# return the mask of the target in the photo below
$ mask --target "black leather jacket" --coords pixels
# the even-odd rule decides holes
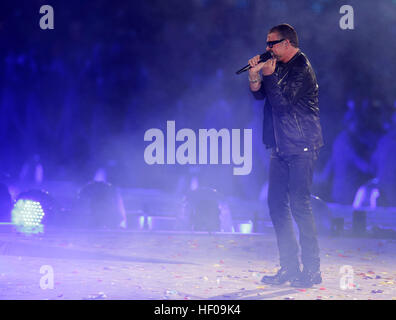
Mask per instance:
[[[308,151],[316,150],[323,146],[323,140],[319,114],[318,99],[318,86],[315,74],[307,57],[299,50],[288,63],[277,62],[275,72],[271,75],[263,77],[261,88],[253,94],[255,98],[261,100],[266,98],[264,109],[263,141],[267,148],[273,148],[280,153],[285,155],[298,154]]]

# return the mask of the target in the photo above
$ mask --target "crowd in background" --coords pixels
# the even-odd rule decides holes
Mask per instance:
[[[183,177],[190,177],[193,170],[200,171],[202,183],[220,189],[223,193],[257,198],[266,182],[268,167],[268,155],[261,142],[262,103],[254,102],[248,90],[247,75],[234,75],[253,56],[264,51],[266,35],[271,26],[284,22],[292,23],[299,35],[301,48],[308,56],[316,72],[320,89],[321,120],[326,144],[317,163],[314,192],[327,201],[351,204],[359,187],[377,177],[383,191],[383,205],[391,205],[395,187],[395,123],[392,119],[396,97],[395,67],[392,57],[396,44],[388,39],[394,39],[396,30],[391,21],[396,14],[396,3],[386,0],[364,4],[358,1],[349,1],[356,9],[355,30],[344,31],[339,28],[339,3],[325,0],[283,1],[236,0],[146,1],[69,1],[55,4],[55,30],[43,31],[38,27],[40,0],[15,4],[12,0],[0,3],[0,36],[3,44],[0,53],[0,171],[2,180],[29,179],[29,169],[38,162],[42,165],[44,178],[50,180],[90,181],[99,167],[106,167],[114,183],[122,187],[156,188],[172,190],[183,187]],[[220,165],[195,168],[184,166],[149,166],[144,163],[144,132],[151,128],[166,129],[166,120],[176,120],[176,128],[253,128],[253,169],[251,175],[238,177],[232,175],[232,168]]]

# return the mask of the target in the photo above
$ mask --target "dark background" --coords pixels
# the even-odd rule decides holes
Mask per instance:
[[[267,178],[268,156],[261,142],[262,102],[255,102],[248,89],[247,74],[236,76],[235,71],[247,63],[249,58],[264,51],[267,31],[274,25],[285,22],[294,26],[299,36],[301,50],[307,54],[316,73],[320,89],[321,121],[326,144],[317,163],[314,191],[326,200],[351,203],[351,197],[338,199],[334,192],[334,175],[352,183],[345,186],[352,195],[358,186],[377,176],[376,167],[371,165],[378,141],[390,130],[396,90],[394,57],[396,50],[396,0],[356,1],[305,0],[300,1],[216,0],[68,1],[17,1],[3,0],[0,4],[0,171],[4,179],[18,179],[23,165],[33,161],[34,155],[39,155],[46,180],[68,180],[82,183],[91,180],[98,167],[107,167],[110,181],[120,186],[139,188],[154,188],[175,191],[185,186],[184,178],[198,173],[203,184],[217,188],[223,193],[248,198],[257,198]],[[253,128],[253,170],[249,176],[232,176],[232,166],[183,166],[179,165],[149,166],[143,160],[144,147],[149,143],[143,141],[144,132],[151,128],[166,129],[166,120],[176,120],[176,129],[187,128]],[[339,27],[340,7],[348,3],[354,7],[355,30],[343,30]],[[45,4],[53,5],[55,13],[55,30],[41,30],[39,8]],[[351,123],[356,124],[351,141],[338,151],[333,148],[333,143]],[[348,171],[352,177],[342,177],[342,171],[331,170],[333,162],[346,163],[347,150],[355,150]]]

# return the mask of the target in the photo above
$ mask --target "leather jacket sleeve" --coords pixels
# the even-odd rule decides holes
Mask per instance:
[[[297,154],[305,152],[309,150],[317,150],[324,145],[323,140],[320,122],[320,112],[318,102],[318,92],[319,88],[317,83],[315,74],[309,61],[303,53],[299,52],[286,64],[279,64],[272,75],[262,76],[262,83],[260,89],[256,92],[251,92],[256,99],[266,99],[264,107],[263,132],[263,142],[269,147],[275,147],[281,152],[285,154]]]
[[[262,83],[259,90],[255,91],[251,91],[250,87],[249,89],[252,93],[255,99],[258,100],[264,100],[266,97],[265,91],[263,83]]]
[[[300,98],[304,96],[304,94],[308,92],[311,87],[316,86],[314,79],[307,66],[300,66],[292,69],[286,80],[282,79],[280,81],[275,73],[268,76],[263,76],[263,80],[262,85],[273,108],[273,111],[281,114],[288,113],[294,108],[304,108],[305,103],[297,103]],[[282,81],[287,81],[287,85],[282,86]],[[309,110],[309,106],[306,106]]]

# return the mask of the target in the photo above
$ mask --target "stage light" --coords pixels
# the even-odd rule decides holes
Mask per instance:
[[[139,229],[142,229],[140,230],[144,229],[145,223],[145,216],[140,216],[139,219]]]
[[[19,195],[11,213],[11,221],[15,226],[18,231],[27,234],[31,234],[44,233],[44,226],[55,224],[56,212],[56,204],[53,198],[47,192],[39,190],[30,190]]]
[[[44,233],[44,226],[42,223],[43,218],[45,214],[41,205],[40,202],[30,200],[26,199],[19,199],[16,203],[12,211],[12,222],[16,227],[19,232],[28,233]]]
[[[252,233],[253,229],[253,223],[250,219],[247,223],[243,223],[239,224],[239,232],[243,234],[248,234]]]

